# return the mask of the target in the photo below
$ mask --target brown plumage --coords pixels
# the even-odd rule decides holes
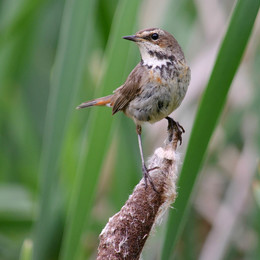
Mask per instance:
[[[143,70],[140,70],[141,64],[139,63],[133,70],[128,77],[125,83],[114,91],[114,94],[85,102],[78,106],[77,109],[79,109],[92,106],[111,106],[112,108],[112,113],[113,115],[119,111],[124,111],[127,106],[131,100],[132,101],[135,97],[135,96],[139,94],[141,90],[141,86],[145,84],[145,80],[149,79],[148,78],[148,73],[147,69]],[[147,74],[146,76],[144,75]]]
[[[129,117],[133,119],[136,125],[141,156],[143,173],[146,185],[148,179],[155,191],[156,190],[149,175],[149,171],[146,167],[144,163],[141,140],[141,124],[144,122],[154,123],[164,118],[171,120],[178,125],[181,133],[184,131],[180,125],[168,117],[181,103],[186,93],[190,80],[190,69],[187,65],[181,48],[175,38],[169,33],[163,30],[156,28],[150,28],[138,32],[134,35],[122,37],[125,39],[133,41],[138,45],[141,55],[141,61],[133,70],[129,75],[124,84],[115,90],[113,94],[83,103],[76,108],[79,108],[94,106],[107,106],[112,107],[112,114],[122,111]]]

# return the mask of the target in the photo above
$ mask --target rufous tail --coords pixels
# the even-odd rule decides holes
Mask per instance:
[[[89,101],[83,103],[76,107],[76,109],[80,109],[93,106],[112,106],[111,101],[112,103],[112,96],[114,95],[111,95],[107,96],[99,98]]]

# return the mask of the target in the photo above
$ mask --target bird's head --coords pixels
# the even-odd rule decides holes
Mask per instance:
[[[141,56],[144,62],[150,60],[159,60],[168,59],[173,57],[175,59],[180,60],[184,59],[184,55],[180,46],[174,37],[168,32],[158,28],[152,28],[139,31],[134,35],[126,36],[122,38],[133,41],[138,45],[140,50]]]

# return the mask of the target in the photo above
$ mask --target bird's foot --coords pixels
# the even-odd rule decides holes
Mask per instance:
[[[155,186],[149,173],[149,172],[159,168],[160,167],[154,167],[150,169],[147,169],[146,165],[144,163],[142,166],[143,178],[144,176],[145,190],[147,187],[147,179],[151,185],[152,189],[157,193],[159,193],[155,187]]]
[[[185,131],[183,127],[177,122],[170,117],[166,117],[166,118],[168,121],[168,129],[169,133],[171,133],[169,137],[169,142],[171,142],[173,137],[173,128],[176,132],[176,135],[180,143],[181,146],[182,142],[182,134],[186,132]]]

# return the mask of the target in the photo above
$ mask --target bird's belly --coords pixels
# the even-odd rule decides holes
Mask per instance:
[[[178,82],[177,79],[167,84],[156,84],[152,82],[143,87],[143,91],[136,97],[131,101],[125,111],[126,115],[134,119],[135,122],[139,124],[143,122],[148,122],[153,123],[158,121],[164,118],[174,111],[181,103],[186,93],[188,84],[182,82]]]

